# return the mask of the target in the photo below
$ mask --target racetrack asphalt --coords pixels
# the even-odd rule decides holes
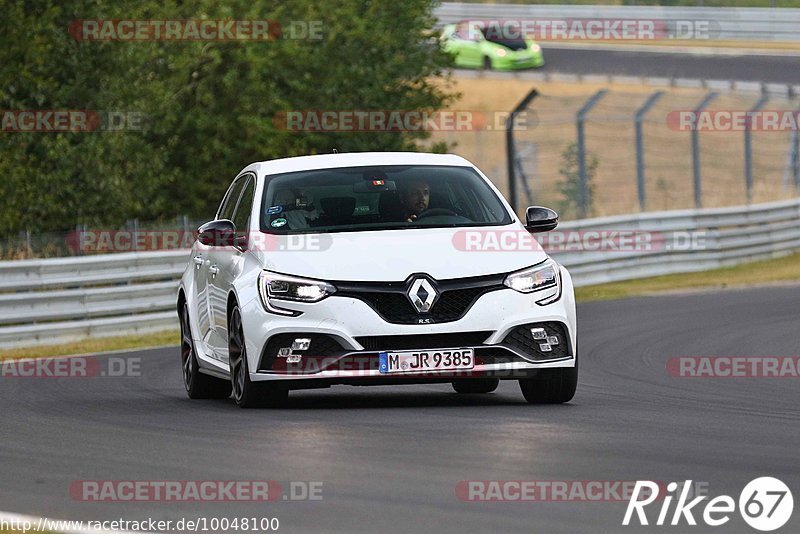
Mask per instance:
[[[292,392],[287,408],[243,411],[230,401],[193,401],[185,397],[177,348],[147,350],[113,355],[141,363],[141,376],[80,378],[1,378],[0,510],[65,519],[172,519],[206,517],[277,517],[284,532],[709,532],[754,532],[736,512],[725,527],[622,527],[625,502],[464,502],[456,496],[456,483],[467,480],[609,481],[697,481],[707,485],[709,496],[730,495],[736,500],[748,480],[773,475],[788,484],[800,501],[800,469],[797,444],[800,437],[800,394],[798,378],[681,378],[668,375],[666,361],[679,356],[800,355],[798,310],[800,287],[777,287],[579,304],[580,378],[577,397],[567,405],[535,406],[525,404],[516,382],[503,382],[494,394],[468,396],[456,395],[448,385],[361,387],[340,386],[329,389]],[[322,481],[322,500],[305,502],[83,502],[70,497],[69,487],[78,480],[277,480],[285,489],[290,481]],[[798,532],[799,512],[780,532]],[[648,507],[651,522],[659,511]]]
[[[715,80],[746,81],[787,84],[800,84],[800,56],[794,55],[781,56],[777,55],[700,55],[679,53],[614,50],[608,50],[584,48],[549,48],[544,44],[543,49],[546,63],[542,70],[571,74],[596,74]]]

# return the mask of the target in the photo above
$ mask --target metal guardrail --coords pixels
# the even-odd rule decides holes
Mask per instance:
[[[178,280],[189,259],[188,250],[179,251],[128,253],[87,257],[0,262],[0,348],[61,343],[84,338],[141,333],[178,328],[177,315],[174,308]],[[740,207],[671,211],[581,220],[561,224],[557,230],[565,241],[564,251],[554,251],[551,240],[550,254],[570,270],[576,286],[703,270],[784,255],[800,250],[800,199]],[[618,231],[638,233],[647,237],[651,247],[636,247],[632,250],[571,250],[571,235],[582,236],[578,242],[591,233],[608,235]]]
[[[21,347],[35,345],[64,343],[84,338],[134,334],[177,328],[177,315],[174,309],[178,281],[188,262],[189,254],[187,250],[172,251],[110,254],[104,255],[36,260],[0,261],[0,347]]]
[[[514,19],[640,19],[663,20],[669,24],[678,21],[711,21],[712,38],[723,40],[794,41],[800,40],[800,32],[796,31],[800,23],[800,9],[784,8],[735,8],[635,6],[491,4],[444,2],[434,11],[441,25],[467,19],[479,20]]]
[[[562,252],[551,251],[552,256],[569,269],[576,286],[588,285],[670,274],[700,271],[739,264],[750,261],[778,257],[800,250],[800,200],[792,200],[740,207],[718,208],[653,212],[634,215],[590,219],[562,224],[558,229],[564,232],[619,231],[631,231],[643,233],[652,246],[632,250],[570,251],[568,244]]]

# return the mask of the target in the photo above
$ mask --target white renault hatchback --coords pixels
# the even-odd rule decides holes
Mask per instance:
[[[524,396],[529,403],[565,403],[574,396],[578,373],[574,292],[570,275],[537,246],[530,234],[552,230],[558,223],[557,214],[548,208],[530,207],[522,223],[491,182],[472,164],[459,156],[416,153],[349,153],[289,158],[250,164],[234,178],[213,220],[201,227],[179,289],[177,304],[182,333],[181,353],[186,390],[191,398],[227,398],[232,394],[238,406],[276,405],[286,400],[289,390],[344,385],[451,383],[458,393],[487,393],[495,390],[500,379],[518,379]]]

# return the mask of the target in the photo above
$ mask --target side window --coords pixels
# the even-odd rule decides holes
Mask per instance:
[[[248,223],[252,210],[252,206],[253,202],[255,185],[253,177],[248,177],[246,180],[246,184],[232,219],[231,219],[235,225],[237,234],[242,234],[246,232],[248,228]]]
[[[217,219],[226,219],[231,220],[234,211],[236,207],[239,196],[247,178],[243,177],[234,180],[221,204],[217,214]]]
[[[462,24],[456,27],[453,34],[457,39],[464,40],[469,40],[469,29],[466,25]]]
[[[462,23],[457,26],[454,35],[457,38],[464,41],[469,41],[476,42],[481,40],[481,32],[480,28],[474,25],[470,25],[466,23]]]

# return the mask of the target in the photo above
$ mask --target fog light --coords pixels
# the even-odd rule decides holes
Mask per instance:
[[[557,336],[549,336],[547,339],[547,343],[554,346],[559,344],[559,340]]]
[[[294,340],[291,346],[292,350],[304,351],[309,349],[311,340],[308,338],[298,338]]]
[[[543,343],[545,344],[540,344],[539,347],[542,352],[548,352],[552,351],[552,348],[550,344],[548,343]]]
[[[292,349],[288,347],[282,347],[284,348],[279,348],[278,353],[278,357],[287,357],[291,355],[292,353]]]
[[[531,328],[530,331],[531,335],[534,340],[543,340],[547,339],[547,334],[544,328]]]

